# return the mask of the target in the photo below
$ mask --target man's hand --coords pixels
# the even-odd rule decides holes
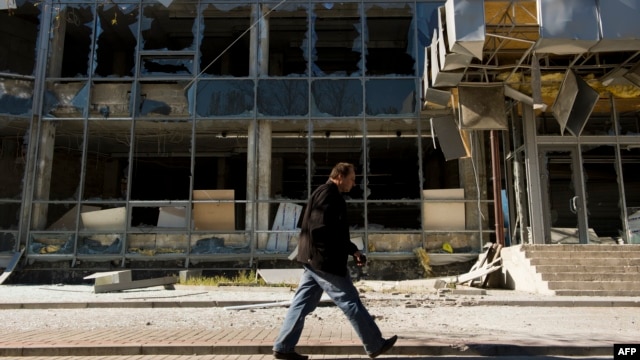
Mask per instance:
[[[365,255],[360,252],[361,251],[357,251],[353,254],[353,258],[357,266],[361,267],[366,265],[367,260]]]

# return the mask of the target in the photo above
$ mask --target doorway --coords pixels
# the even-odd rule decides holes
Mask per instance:
[[[540,151],[541,180],[543,203],[543,221],[545,233],[545,243],[574,243],[578,244],[601,243],[616,243],[624,234],[624,225],[622,220],[626,214],[621,210],[624,203],[623,188],[619,180],[616,153],[616,147],[612,145],[585,144],[581,145],[563,145],[541,146]]]

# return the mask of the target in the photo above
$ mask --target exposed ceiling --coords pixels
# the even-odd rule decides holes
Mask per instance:
[[[481,59],[474,57],[466,67],[457,71],[465,72],[460,83],[502,82],[527,95],[532,96],[532,83],[539,82],[542,99],[547,106],[547,112],[555,100],[567,70],[571,69],[601,95],[594,109],[594,113],[611,113],[611,97],[615,99],[616,110],[623,113],[640,111],[640,89],[621,76],[640,61],[640,51],[633,49],[610,51],[606,48],[594,52],[586,51],[576,53],[573,39],[566,39],[566,45],[560,42],[553,50],[566,48],[568,53],[542,53],[540,12],[538,6],[539,0],[497,0],[484,2],[484,13],[485,35]]]

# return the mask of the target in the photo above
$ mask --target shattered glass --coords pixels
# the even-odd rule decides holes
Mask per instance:
[[[251,5],[235,3],[231,4],[217,3],[215,4],[202,4],[202,23],[200,33],[201,40],[199,51],[200,56],[199,63],[200,72],[203,77],[226,75],[224,76],[244,77],[249,75],[250,32],[248,31],[251,27]]]
[[[58,31],[52,31],[50,34],[51,47],[55,49],[62,49],[62,54],[55,52],[51,52],[48,64],[48,76],[53,77],[63,77],[67,78],[80,77],[87,77],[92,51],[92,38],[94,18],[94,7],[91,5],[83,5],[63,4],[58,7],[54,7],[52,13],[52,26]],[[65,32],[62,34],[58,33],[61,31]]]
[[[359,3],[316,3],[312,12],[311,38],[311,48],[313,52],[307,57],[311,63],[312,76],[362,76],[362,22]]]
[[[104,4],[97,9],[98,17],[96,35],[95,55],[93,58],[92,69],[95,76],[108,77],[118,77],[133,76],[137,62],[135,55],[139,22],[138,21],[138,8],[137,4]]]
[[[414,29],[413,24],[414,13],[412,4],[404,3],[376,3],[365,5],[367,37],[365,41],[366,51],[366,63],[367,75],[371,76],[388,75],[413,75],[415,71],[416,50],[413,37]]]

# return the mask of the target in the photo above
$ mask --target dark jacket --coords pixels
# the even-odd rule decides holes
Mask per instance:
[[[346,203],[336,184],[329,181],[316,189],[311,196],[304,211],[298,247],[297,261],[310,265],[315,269],[341,276],[347,276],[347,263],[349,255],[353,255],[358,249],[350,240]]]

